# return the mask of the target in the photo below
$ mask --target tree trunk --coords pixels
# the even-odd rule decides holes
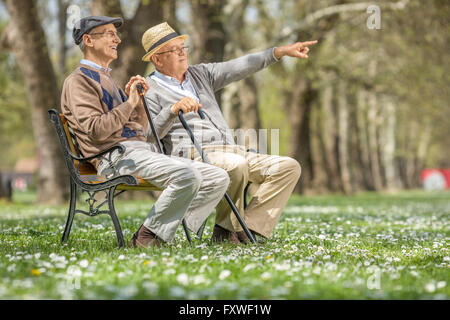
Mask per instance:
[[[340,172],[342,184],[342,188],[345,193],[348,194],[352,193],[351,181],[349,167],[349,130],[348,126],[349,114],[347,100],[347,85],[345,80],[340,80],[337,85],[338,113],[338,149]]]
[[[53,67],[51,63],[44,33],[39,20],[35,1],[27,0],[7,0],[6,4],[11,18],[4,39],[14,53],[25,80],[27,94],[31,109],[31,115],[34,135],[36,140],[37,152],[39,159],[39,168],[37,202],[59,203],[63,202],[68,194],[67,181],[67,172],[59,145],[53,128],[50,123],[47,111],[51,108],[60,108],[60,96]]]
[[[359,167],[361,168],[364,185],[366,190],[374,190],[373,183],[372,175],[370,167],[370,160],[368,144],[367,127],[367,92],[363,89],[359,89],[357,93],[357,107],[355,121],[356,119],[356,128],[358,145],[358,149]]]
[[[163,11],[164,22],[165,21],[175,30],[179,33],[181,33],[176,15],[177,5],[177,0],[166,0],[161,2]]]
[[[195,49],[190,56],[192,64],[207,62],[219,62],[224,60],[225,45],[227,36],[223,25],[224,19],[222,12],[226,1],[194,0],[190,1],[192,21],[192,26],[189,31]]]
[[[64,77],[66,73],[66,55],[67,51],[66,42],[66,29],[67,11],[69,4],[64,0],[58,0],[58,16],[59,38],[59,49],[58,66],[60,77]]]
[[[223,9],[226,3],[225,1],[203,0],[195,0],[190,1],[191,11],[191,24],[188,28],[188,32],[192,42],[194,49],[191,53],[189,60],[191,64],[214,62],[222,62],[224,59],[225,49],[225,45],[227,41],[227,35],[224,26],[225,21],[223,13]],[[215,93],[216,99],[221,107],[221,103],[222,90]]]
[[[240,103],[240,108],[235,112],[235,116],[240,118],[240,127],[246,129],[253,129],[258,130],[261,126],[261,121],[258,108],[259,103],[258,94],[258,90],[256,81],[254,77],[248,77],[239,83],[238,95]]]
[[[392,101],[387,100],[382,104],[384,117],[384,127],[382,132],[382,143],[383,153],[382,151],[385,176],[386,186],[387,190],[394,190],[397,188],[396,181],[395,158],[396,138],[395,139],[396,124],[396,120],[395,107]]]
[[[258,105],[259,105],[257,84],[254,76],[250,76],[242,80],[232,86],[228,86],[224,91],[222,97],[222,109],[231,128],[253,129],[257,131],[261,126],[261,119],[259,114]],[[232,2],[227,4],[224,14],[227,22],[224,26],[229,41],[226,46],[226,59],[236,58],[249,52],[251,41],[246,37],[245,28],[245,16],[246,10],[249,4],[248,0]]]
[[[315,92],[309,86],[306,79],[299,76],[295,76],[292,81],[297,84],[289,91],[285,91],[284,105],[286,108],[288,115],[291,132],[289,143],[290,156],[295,159],[298,160],[302,168],[302,176],[299,183],[296,188],[296,192],[301,192],[311,187],[311,183],[314,177],[313,172],[311,153],[310,128],[310,114],[312,101],[315,99]]]
[[[261,119],[258,107],[259,103],[258,94],[258,88],[254,77],[251,76],[236,83],[229,84],[224,90],[221,97],[222,99],[222,109],[226,120],[230,127],[234,129],[253,129],[257,131],[261,128]]]
[[[341,189],[340,177],[338,165],[337,143],[337,131],[336,114],[333,105],[333,86],[329,83],[322,92],[321,103],[321,134],[322,154],[328,178],[328,187],[330,191],[340,191]]]
[[[407,150],[409,137],[409,124],[404,122],[400,122],[398,127],[397,146],[397,155],[396,160],[397,170],[400,179],[401,187],[405,189],[409,188],[409,184],[406,171],[408,152]]]
[[[368,137],[369,155],[371,171],[375,190],[380,190],[383,188],[379,157],[378,150],[379,143],[377,133],[377,129],[378,103],[376,93],[372,92],[369,92],[368,103],[369,103],[369,107],[367,115],[368,117]]]
[[[12,179],[8,175],[1,172],[0,173],[0,200],[12,201]]]
[[[425,126],[423,127],[416,121],[412,121],[406,124],[403,129],[402,150],[401,155],[397,161],[400,175],[404,188],[414,188],[420,186],[420,172],[424,165],[425,157],[431,137],[432,128],[430,124],[425,121]]]
[[[409,137],[407,144],[407,153],[405,169],[406,177],[407,184],[408,188],[414,188],[415,185],[414,180],[415,167],[416,147],[416,143],[417,135],[420,129],[418,122],[412,121],[409,127],[408,137]]]
[[[420,175],[425,166],[425,162],[427,154],[430,144],[433,128],[427,118],[424,125],[424,126],[419,137],[415,165],[413,184],[416,188],[420,186]]]
[[[91,11],[93,15],[98,15],[116,17],[123,17],[123,14],[120,3],[120,0],[93,0],[91,3]]]
[[[367,186],[364,169],[362,167],[360,146],[359,143],[359,139],[358,122],[357,118],[358,114],[358,108],[357,101],[356,96],[351,96],[352,100],[350,104],[350,124],[349,131],[350,139],[350,163],[349,167],[350,171],[351,181],[353,192],[358,192],[363,190],[367,190]]]
[[[315,101],[311,108],[310,123],[310,135],[311,163],[313,175],[313,179],[307,189],[303,189],[304,193],[312,191],[321,194],[329,192],[328,181],[328,174],[324,168],[326,167],[322,153],[323,148],[322,143],[322,129],[320,101]]]

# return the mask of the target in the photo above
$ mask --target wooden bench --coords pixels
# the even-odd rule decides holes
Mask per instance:
[[[131,175],[122,175],[107,179],[97,175],[97,169],[88,161],[98,158],[109,162],[110,152],[117,149],[120,154],[124,152],[125,148],[120,144],[91,157],[83,157],[80,152],[73,132],[69,127],[64,115],[53,109],[48,111],[51,121],[55,128],[62,148],[64,159],[70,174],[70,202],[67,220],[62,238],[62,243],[68,240],[75,214],[80,213],[90,216],[96,216],[102,214],[107,214],[112,218],[120,248],[125,245],[122,231],[119,220],[115,211],[114,202],[115,197],[128,190],[153,191],[160,191],[162,190],[144,180]],[[89,207],[89,211],[77,209],[78,188],[82,191],[78,193],[86,192],[88,196],[87,202]],[[97,205],[95,195],[100,192],[106,192],[106,200]],[[190,241],[189,232],[185,229],[189,241]],[[101,209],[106,203],[108,208]]]
[[[86,158],[82,156],[77,144],[75,135],[68,125],[67,119],[55,109],[50,109],[48,113],[57,133],[63,153],[64,159],[70,175],[70,202],[67,220],[62,238],[62,242],[66,242],[69,237],[75,213],[80,213],[90,216],[96,216],[102,214],[107,214],[112,218],[120,248],[124,246],[124,239],[119,220],[115,211],[114,202],[115,197],[124,192],[133,190],[148,191],[162,191],[162,190],[144,180],[131,175],[123,175],[108,179],[97,175],[97,169],[88,161],[97,158],[109,161],[110,151],[117,150],[121,153],[125,152],[125,148],[119,144],[96,155]],[[86,192],[88,196],[87,202],[89,206],[89,211],[77,209],[77,198],[82,192]],[[106,200],[97,205],[95,195],[100,192],[106,192]],[[245,187],[244,198],[244,208],[247,208],[247,194],[249,194],[249,187],[255,185],[250,183]],[[183,226],[188,242],[193,243],[184,219]],[[206,223],[205,220],[197,234],[198,238],[201,240]],[[100,210],[106,203],[108,206],[107,210]],[[79,193],[77,187],[81,190]]]

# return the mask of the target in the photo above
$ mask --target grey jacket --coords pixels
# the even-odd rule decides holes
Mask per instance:
[[[199,115],[192,112],[184,115],[185,120],[191,127],[197,140],[201,144],[235,144],[231,131],[223,116],[215,97],[214,93],[232,82],[240,80],[276,62],[273,52],[273,48],[261,52],[247,55],[225,62],[193,65],[188,67],[188,74],[200,100],[206,119],[202,120],[203,124],[199,127]],[[187,156],[185,147],[192,145],[187,133],[176,115],[171,112],[170,107],[184,97],[163,87],[149,77],[145,78],[151,87],[146,94],[147,101],[159,136],[162,140],[168,154],[179,156]],[[214,131],[218,133],[217,137],[206,136],[202,133],[206,132],[210,133]],[[155,143],[153,135],[149,135],[151,143]],[[210,128],[214,130],[196,130],[201,128],[206,129]]]

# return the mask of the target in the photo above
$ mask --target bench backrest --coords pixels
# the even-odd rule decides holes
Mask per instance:
[[[96,170],[92,164],[88,163],[79,163],[79,161],[73,158],[71,154],[72,154],[78,157],[83,157],[79,149],[77,144],[75,135],[72,131],[68,125],[68,121],[64,116],[54,109],[48,111],[52,122],[55,127],[62,149],[65,161],[68,168],[69,172],[73,179],[81,181],[80,175],[96,175]]]
[[[81,163],[72,156],[82,158],[83,156],[79,150],[75,135],[69,126],[66,118],[56,110],[53,109],[48,111],[50,116],[50,119],[56,130],[64,156],[65,162],[68,168],[71,177],[76,184],[85,188],[89,188],[95,185],[101,184],[102,182],[109,183],[105,178],[97,175],[97,170],[91,163],[81,162]],[[122,175],[118,177],[115,177],[109,186],[117,185],[118,190],[146,190],[144,191],[156,190],[160,191],[163,190],[146,181],[131,175]]]

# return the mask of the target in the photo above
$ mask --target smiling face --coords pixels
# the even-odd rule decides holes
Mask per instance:
[[[116,27],[112,24],[107,24],[93,29],[87,34],[83,35],[83,39],[86,49],[86,58],[95,62],[106,68],[114,60],[118,58],[118,54],[117,50],[118,46],[121,42],[120,38],[117,35],[117,31]]]
[[[185,43],[184,39],[179,38],[171,40],[167,43],[156,52],[151,58],[156,67],[158,71],[169,76],[177,78],[185,74],[188,68],[187,53],[181,48],[185,47]]]

